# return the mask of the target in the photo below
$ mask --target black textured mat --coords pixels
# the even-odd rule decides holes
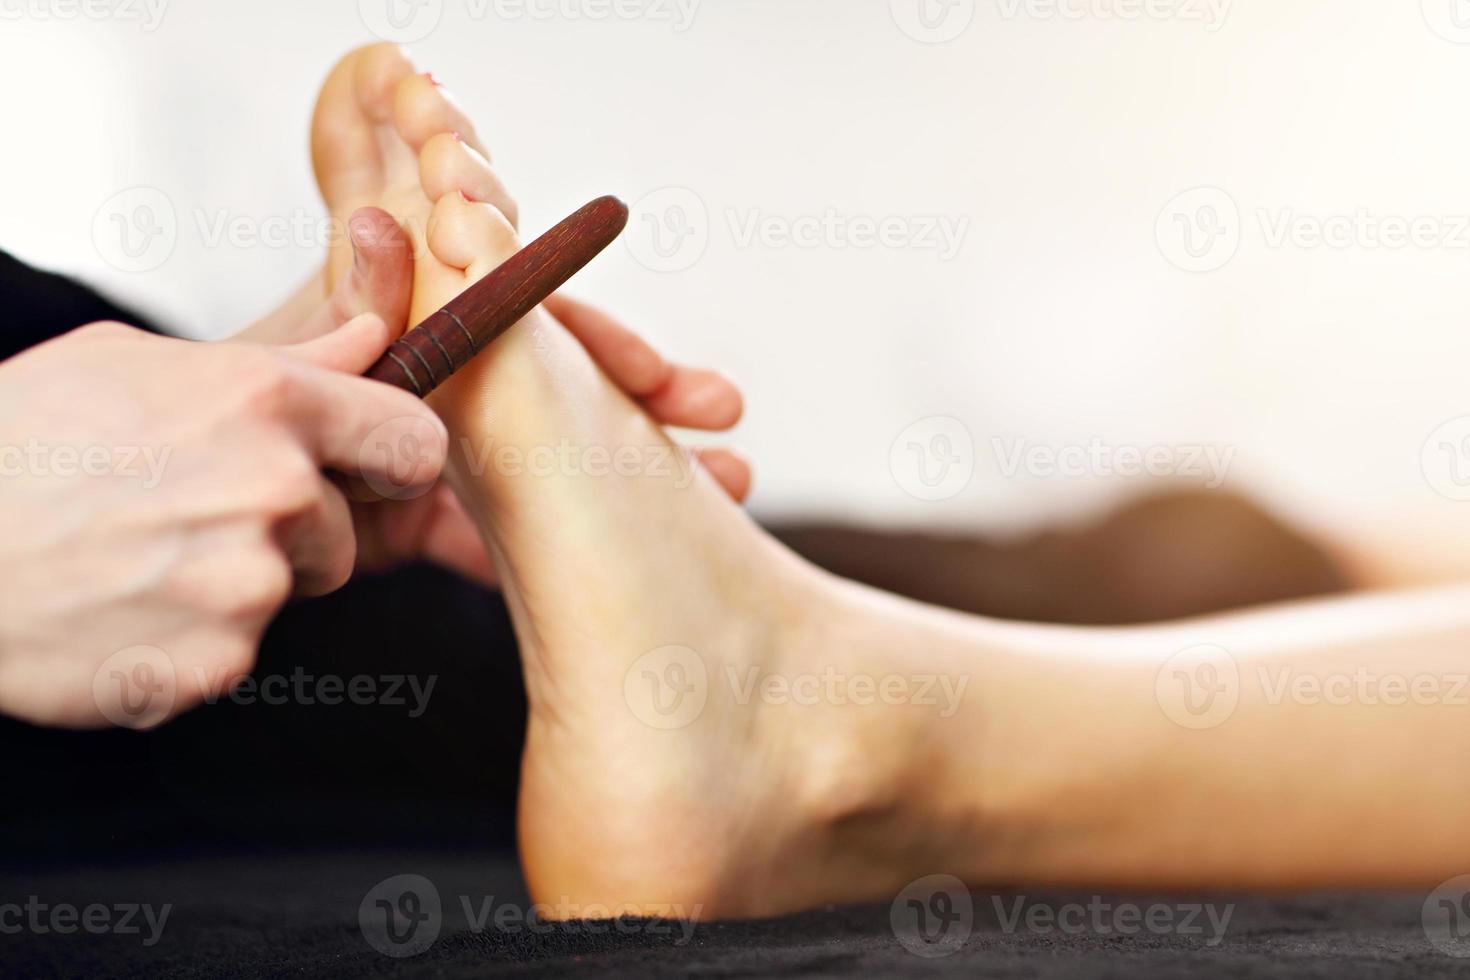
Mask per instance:
[[[477,977],[485,976],[706,977],[780,976],[1135,977],[1457,977],[1470,975],[1470,960],[1456,959],[1431,943],[1420,918],[1425,896],[1181,897],[974,894],[973,925],[949,936],[927,957],[910,952],[900,940],[915,938],[902,914],[896,932],[890,904],[824,909],[768,921],[698,924],[625,920],[555,925],[526,918],[527,899],[512,857],[507,854],[347,851],[198,858],[177,856],[105,866],[36,869],[0,875],[0,905],[19,904],[29,921],[14,933],[15,914],[0,912],[0,959],[8,976],[179,978],[337,976]],[[410,957],[384,937],[380,900],[398,899],[399,875],[413,875],[419,921]],[[89,905],[105,906],[109,932],[52,930],[57,907],[76,907],[79,921]],[[138,910],[124,923],[127,908],[151,907],[153,919]],[[430,910],[429,882],[441,911]]]

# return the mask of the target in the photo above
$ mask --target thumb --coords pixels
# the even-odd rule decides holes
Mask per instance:
[[[396,337],[382,318],[374,313],[365,313],[352,319],[333,331],[310,341],[281,348],[282,352],[292,357],[321,368],[353,375],[362,375],[379,360]]]
[[[363,312],[377,313],[392,327],[400,332],[407,327],[413,278],[413,254],[409,236],[391,215],[379,208],[362,208],[353,213],[348,223],[348,235],[355,262],[335,283],[329,299],[304,321],[294,336],[314,339],[334,329]]]

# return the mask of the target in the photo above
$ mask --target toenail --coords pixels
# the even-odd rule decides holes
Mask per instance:
[[[452,138],[458,142],[463,142],[463,137],[459,131],[451,131],[450,136],[451,134]]]
[[[476,200],[468,195],[461,189],[458,193],[462,200],[466,203],[476,203]]]
[[[425,72],[424,77],[435,87],[443,87],[443,83],[437,78],[433,72]]]

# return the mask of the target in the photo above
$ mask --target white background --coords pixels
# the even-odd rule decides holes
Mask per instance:
[[[1078,17],[1049,16],[1052,4],[978,0],[970,26],[947,44],[925,44],[904,32],[918,0],[883,0],[703,0],[686,31],[659,17],[519,16],[465,0],[428,0],[438,26],[410,47],[477,119],[533,235],[591,197],[612,191],[633,202],[662,187],[690,188],[707,213],[708,249],[690,269],[655,273],[636,258],[644,225],[579,278],[577,292],[611,306],[680,358],[723,366],[746,386],[750,412],[736,439],[757,461],[759,512],[1012,531],[1091,511],[1152,486],[1147,480],[1002,473],[994,444],[1233,447],[1229,483],[1323,527],[1403,519],[1463,521],[1460,504],[1434,492],[1420,453],[1437,425],[1470,412],[1470,229],[1448,244],[1404,248],[1272,246],[1267,226],[1284,215],[1437,218],[1447,236],[1470,211],[1470,45],[1450,18],[1453,0],[1236,0],[1217,24],[1205,3],[1157,1],[1165,15],[1122,20],[1106,0],[1062,0]],[[0,0],[0,115],[7,144],[0,187],[0,245],[34,262],[77,274],[195,336],[221,336],[267,310],[321,262],[309,240],[285,247],[210,245],[206,226],[222,215],[255,223],[321,215],[306,148],[315,89],[340,53],[373,39],[356,0],[169,1],[155,31],[125,16],[142,8],[110,0],[111,19],[66,18],[68,0]],[[755,212],[786,222],[831,210],[844,217],[968,220],[968,233],[952,260],[925,249],[742,246],[730,224]],[[164,263],[143,273],[120,272],[94,243],[93,218],[114,193],[139,185],[161,189],[174,212],[178,242]],[[921,500],[889,464],[898,434],[932,415],[957,418],[973,442],[974,478],[946,500]],[[1199,186],[1220,187],[1238,209],[1236,256],[1213,272],[1182,271],[1178,243],[1155,233],[1175,195]],[[968,13],[932,0],[934,15]]]

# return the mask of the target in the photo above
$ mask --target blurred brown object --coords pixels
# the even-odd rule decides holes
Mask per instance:
[[[1352,584],[1346,572],[1325,549],[1244,498],[1214,491],[1169,492],[1130,503],[1094,525],[1047,532],[1018,541],[996,542],[982,538],[889,533],[823,525],[776,527],[773,533],[805,558],[841,576],[929,603],[993,617],[1055,623],[1111,625],[1176,619],[1246,606],[1346,591]]]

